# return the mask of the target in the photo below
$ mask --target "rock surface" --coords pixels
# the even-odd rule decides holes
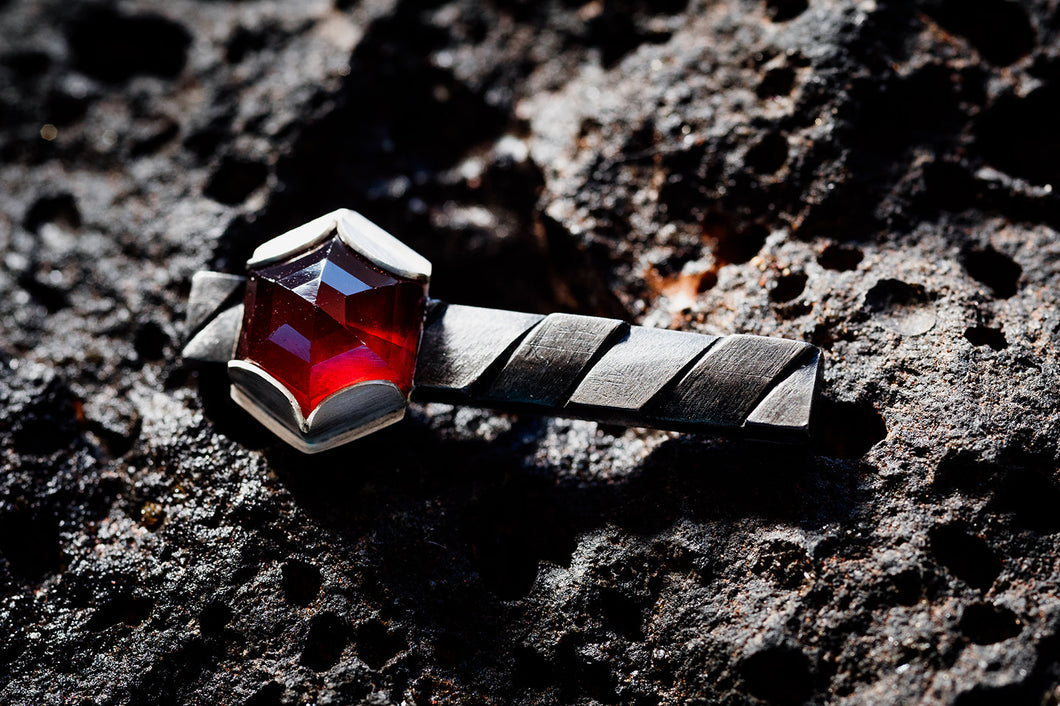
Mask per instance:
[[[0,704],[657,703],[1054,704],[1060,701],[1060,379],[1060,132],[1060,11],[1054,0],[588,0],[435,0],[6,2],[0,8]],[[812,341],[827,350],[828,365],[815,442],[806,452],[434,405],[415,409],[403,424],[328,455],[306,458],[282,447],[227,401],[222,373],[187,369],[178,357],[189,275],[202,267],[236,272],[257,243],[337,206],[357,208],[434,261],[433,295],[450,301],[534,311],[576,311],[710,333],[775,334]]]

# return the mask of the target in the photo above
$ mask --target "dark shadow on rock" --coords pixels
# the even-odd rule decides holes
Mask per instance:
[[[276,443],[265,450],[270,466],[310,523],[331,534],[327,544],[341,552],[344,545],[365,553],[355,580],[366,598],[388,606],[380,615],[383,624],[368,624],[349,633],[328,629],[322,656],[312,653],[313,669],[325,669],[347,640],[372,669],[380,668],[406,647],[406,639],[386,626],[391,619],[423,635],[406,638],[411,645],[426,635],[439,664],[473,682],[496,656],[519,652],[522,638],[506,629],[509,614],[533,591],[543,566],[569,566],[581,536],[611,525],[643,539],[650,573],[662,576],[674,570],[710,580],[709,559],[651,546],[651,537],[685,518],[698,522],[729,522],[752,516],[807,527],[850,521],[864,499],[863,468],[859,461],[823,458],[786,446],[679,436],[659,446],[625,479],[570,479],[532,460],[537,419],[517,418],[512,429],[491,440],[443,440],[413,418],[341,448],[307,457]],[[613,695],[619,686],[609,668],[593,662],[578,652],[568,664],[560,654],[534,658],[536,666],[493,665],[519,679],[551,681],[573,700],[581,694]],[[655,599],[653,589],[620,581],[592,593],[587,609],[607,634],[628,642],[644,639],[644,619]]]
[[[318,115],[302,125],[289,153],[277,163],[275,171],[278,184],[265,210],[251,220],[237,219],[222,239],[214,255],[214,270],[242,264],[258,243],[339,207],[355,207],[416,247],[425,239],[411,236],[410,231],[429,231],[429,224],[422,210],[410,207],[410,200],[430,201],[439,173],[455,165],[468,151],[497,137],[512,120],[506,108],[492,105],[449,72],[432,65],[428,56],[446,42],[445,34],[416,20],[423,8],[416,2],[403,2],[389,16],[374,23],[351,57],[349,76],[338,92],[325,98]],[[406,194],[394,199],[392,180],[405,184]]]

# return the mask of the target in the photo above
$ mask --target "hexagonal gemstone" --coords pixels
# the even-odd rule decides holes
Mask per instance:
[[[426,285],[383,271],[346,246],[337,235],[317,247],[286,262],[262,266],[248,274],[244,319],[235,357],[254,362],[279,381],[294,395],[305,417],[328,395],[351,385],[370,380],[385,380],[394,383],[407,395],[411,388],[426,299]]]

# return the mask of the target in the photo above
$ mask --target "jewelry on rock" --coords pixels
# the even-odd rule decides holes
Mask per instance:
[[[822,351],[808,343],[749,335],[718,336],[635,326],[614,319],[558,313],[543,315],[443,303],[426,297],[432,264],[360,214],[342,208],[262,244],[247,263],[247,277],[204,271],[193,275],[187,318],[189,339],[182,353],[186,361],[228,365],[232,399],[288,444],[308,454],[338,446],[400,420],[410,401],[435,401],[594,420],[607,423],[782,441],[805,440],[822,367]]]

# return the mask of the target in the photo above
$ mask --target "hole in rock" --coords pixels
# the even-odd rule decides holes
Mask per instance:
[[[836,402],[823,397],[818,404],[810,423],[813,428],[811,436],[815,441],[817,452],[828,457],[850,459],[861,458],[876,444],[884,439],[887,434],[886,425],[882,417],[869,402]]]
[[[36,302],[50,313],[54,313],[70,306],[70,301],[66,290],[45,281],[31,270],[25,270],[18,278],[18,283],[32,298]]]
[[[989,163],[1002,171],[1037,184],[1054,184],[1060,181],[1060,135],[1056,130],[1055,116],[1060,112],[1060,82],[1055,81],[1038,88],[1023,97],[1007,95],[1000,98],[980,116],[975,125],[976,144],[983,156]]]
[[[81,227],[82,221],[81,215],[74,196],[67,192],[39,197],[28,209],[23,220],[24,227],[31,232],[38,232],[43,225],[49,223],[54,224],[68,230],[75,230]]]
[[[994,350],[999,351],[1005,349],[1008,345],[1007,340],[1001,328],[993,328],[985,326],[976,326],[967,328],[964,333],[964,337],[975,346],[979,347],[984,346],[988,346]]]
[[[73,95],[59,87],[48,92],[43,108],[43,113],[48,121],[59,127],[73,124],[83,118],[91,102],[92,95]]]
[[[173,79],[184,69],[192,35],[181,25],[156,14],[147,13],[135,15],[125,14],[106,4],[90,5],[70,22],[66,39],[72,51],[74,69],[105,82],[118,83],[140,74]]]
[[[75,400],[65,382],[58,378],[53,378],[34,398],[31,403],[22,408],[20,413],[15,416],[15,427],[13,433],[13,450],[19,453],[44,456],[70,447],[78,437],[79,433],[78,413]]]
[[[302,606],[307,605],[315,599],[321,589],[321,576],[319,568],[303,561],[296,559],[291,559],[284,563],[281,570],[283,591],[287,601],[293,604]]]
[[[704,239],[710,247],[719,266],[745,263],[752,259],[762,248],[769,233],[768,227],[758,224],[740,225],[719,212],[710,212],[703,218],[702,225]]]
[[[147,321],[138,325],[135,332],[133,342],[135,351],[141,360],[155,361],[163,358],[165,349],[169,342],[169,337],[158,323],[151,321]]]
[[[992,63],[1003,66],[1013,63],[1034,49],[1037,39],[1035,31],[1025,10],[1016,2],[1009,0],[937,0],[925,4],[924,9],[938,24],[949,31],[966,37],[981,55]]]
[[[1060,531],[1060,513],[1056,512],[1060,504],[1060,487],[1057,483],[1055,469],[1050,465],[1039,462],[1009,467],[1000,480],[992,508],[1004,512],[1012,512],[1020,525],[1036,532],[1044,534],[1052,534]]]
[[[906,283],[900,280],[887,278],[879,280],[865,294],[865,308],[881,327],[899,334],[911,336],[924,334],[933,328],[937,319],[937,313],[930,295],[922,285]]]
[[[809,699],[814,694],[814,677],[809,659],[803,652],[792,646],[780,645],[759,650],[749,655],[742,660],[739,666],[740,673],[750,694],[771,704],[799,704]]]
[[[853,113],[848,141],[859,150],[852,163],[858,178],[869,178],[868,173],[897,158],[897,154],[912,144],[923,141],[934,143],[950,139],[966,119],[961,109],[957,82],[950,68],[940,63],[928,63],[907,75],[865,79],[853,79],[850,91]],[[847,202],[845,208],[861,206]]]
[[[960,212],[973,207],[981,189],[981,185],[967,168],[958,162],[942,160],[934,160],[923,166],[924,191],[923,196],[926,206],[953,212]]]
[[[970,276],[974,279],[990,288],[996,297],[1003,298],[1010,298],[1017,292],[1018,281],[1022,273],[1022,267],[1009,257],[988,246],[981,249],[968,249],[962,255],[962,263]]]
[[[205,160],[216,153],[222,144],[229,142],[233,137],[230,132],[229,120],[217,119],[202,127],[191,132],[183,141],[183,147],[190,151],[201,159]]]
[[[15,509],[0,516],[0,553],[7,561],[13,573],[29,580],[34,581],[61,569],[63,560],[59,535],[59,522],[53,514],[43,509]]]
[[[347,643],[349,635],[349,625],[337,615],[330,613],[317,614],[312,618],[300,659],[301,664],[315,671],[325,671],[338,662]]]
[[[856,248],[832,244],[825,247],[817,257],[817,261],[823,268],[834,271],[854,271],[863,259],[863,253]]]
[[[779,277],[769,292],[769,300],[775,303],[783,303],[792,301],[804,291],[808,278],[806,274],[802,273],[792,273]]]
[[[9,68],[21,79],[29,79],[34,78],[46,72],[52,66],[52,59],[46,52],[33,50],[10,52],[0,57],[0,63]]]
[[[929,533],[929,546],[934,557],[955,576],[975,588],[988,589],[1000,573],[1002,566],[1000,560],[983,538],[970,534],[960,523],[953,523],[932,528]]]
[[[605,67],[612,67],[639,45],[647,43],[665,43],[672,34],[664,28],[654,28],[649,24],[639,20],[626,4],[603,3],[602,11],[587,23],[589,34],[588,40],[600,48],[601,61]],[[665,4],[676,4],[670,1]],[[665,11],[660,7],[656,10]]]
[[[264,31],[251,29],[241,26],[236,29],[226,43],[225,48],[227,62],[231,64],[237,64],[244,60],[249,54],[258,52],[266,47],[269,34]]]
[[[180,132],[180,127],[177,122],[166,116],[162,116],[147,120],[141,123],[143,127],[132,137],[130,147],[130,155],[134,157],[140,157],[156,153],[172,140],[177,137]]]
[[[772,174],[778,171],[787,161],[789,147],[787,139],[782,133],[769,133],[747,151],[745,158],[746,164],[755,172],[761,174]]]
[[[404,640],[398,635],[389,631],[383,623],[377,620],[370,620],[357,627],[354,638],[354,643],[358,657],[374,670],[380,669],[390,660],[406,648]]]
[[[245,702],[244,706],[281,706],[284,690],[284,686],[278,682],[274,681],[270,681],[259,689]]]
[[[962,633],[971,641],[980,645],[987,645],[996,643],[1018,635],[1021,630],[1019,620],[1013,611],[1005,607],[982,603],[977,603],[966,606],[959,621],[959,627]]]
[[[206,196],[226,205],[235,205],[242,202],[266,181],[268,174],[268,167],[263,163],[239,157],[225,156],[212,175],[203,192]]]
[[[782,66],[770,69],[762,79],[756,90],[759,97],[766,98],[785,96],[790,94],[794,88],[796,77],[795,71],[792,67]]]
[[[624,593],[617,586],[601,590],[599,597],[599,606],[601,610],[601,614],[607,625],[620,635],[634,641],[643,640],[643,618],[642,609],[637,599]]]
[[[1004,473],[997,466],[983,461],[975,454],[964,450],[949,451],[939,463],[934,473],[933,487],[940,492],[955,490],[974,495],[981,495],[992,488],[998,476]]]
[[[198,618],[201,630],[205,634],[216,634],[221,633],[224,627],[231,621],[233,614],[230,608],[220,601],[212,601],[203,609]]]
[[[146,597],[124,593],[111,598],[100,608],[95,612],[86,625],[87,629],[91,631],[100,631],[119,624],[131,627],[137,626],[147,619],[153,609],[154,601]]]
[[[807,9],[809,5],[807,0],[766,0],[766,7],[767,15],[775,22],[784,22],[793,19],[801,14]]]
[[[897,605],[908,606],[915,605],[925,595],[925,588],[923,578],[918,570],[910,568],[889,575],[882,584],[881,598],[881,605]]]

